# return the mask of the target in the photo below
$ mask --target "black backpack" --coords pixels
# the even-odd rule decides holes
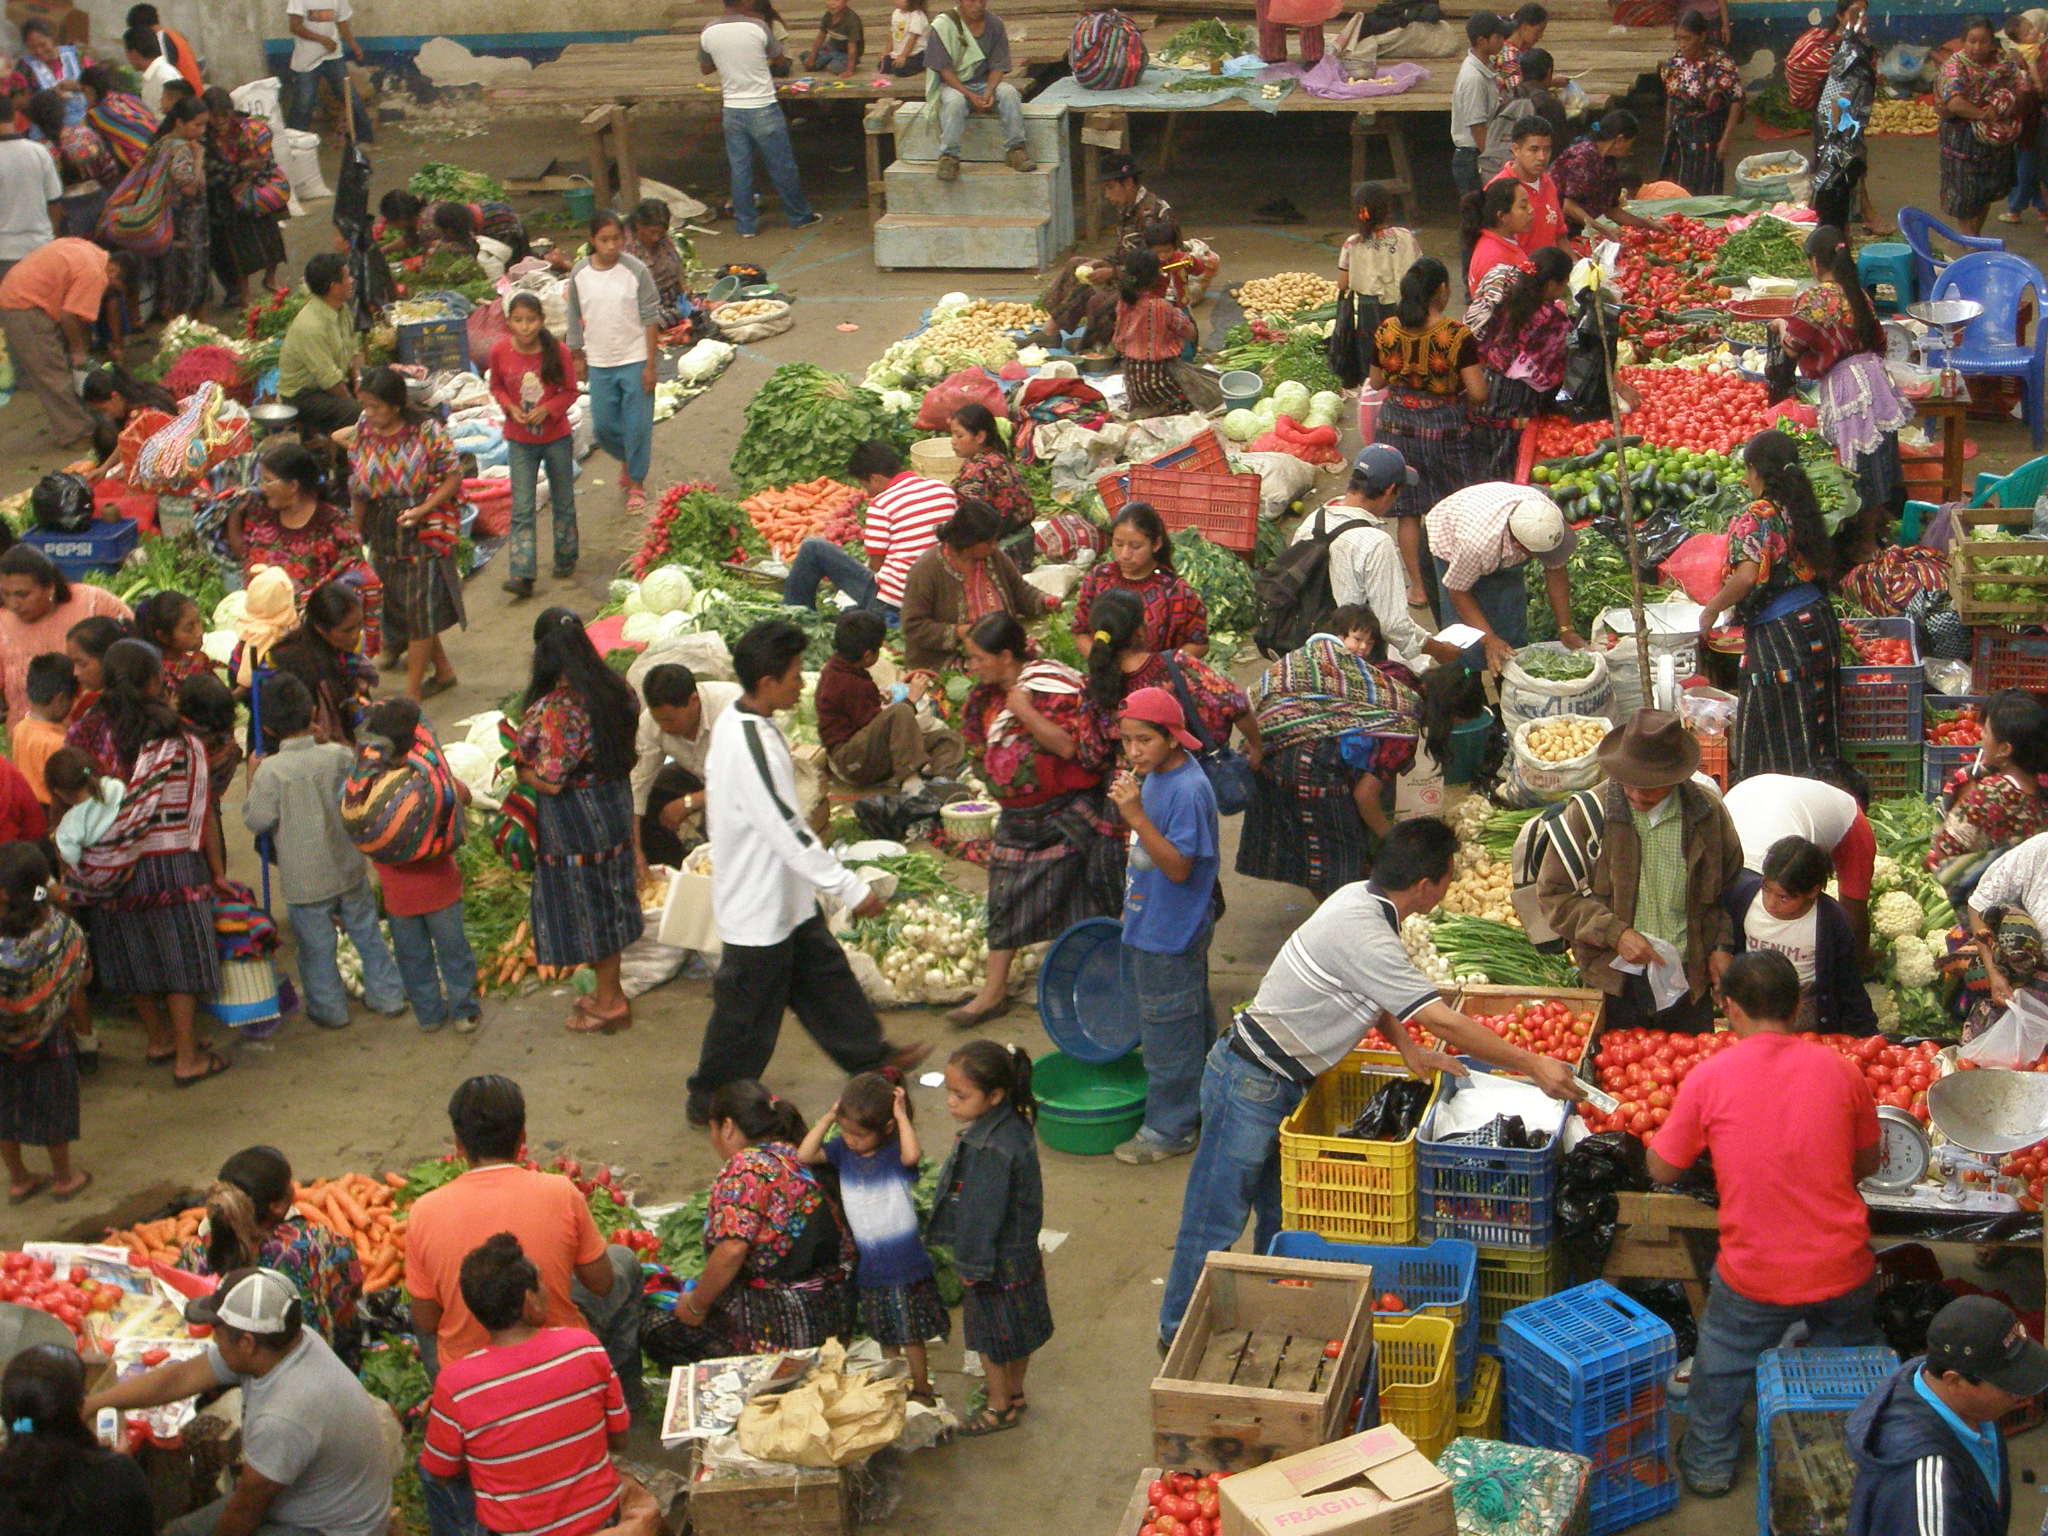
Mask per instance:
[[[1600,788],[1575,791],[1563,801],[1548,806],[1523,826],[1511,855],[1511,903],[1535,947],[1547,953],[1562,952],[1566,947],[1545,918],[1535,892],[1546,853],[1554,848],[1579,895],[1590,893],[1592,868],[1599,857],[1604,835],[1605,809]],[[1576,806],[1581,824],[1575,827],[1569,816]]]
[[[1328,505],[1317,511],[1314,534],[1291,542],[1254,580],[1259,619],[1253,633],[1253,641],[1264,656],[1274,659],[1298,648],[1312,635],[1325,631],[1338,605],[1331,590],[1328,567],[1331,549],[1337,538],[1363,524],[1353,518],[1334,530],[1326,528]]]

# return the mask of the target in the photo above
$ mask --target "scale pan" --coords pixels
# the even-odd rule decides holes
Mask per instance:
[[[1931,1121],[1949,1140],[1969,1150],[1993,1155],[2016,1151],[2048,1136],[2048,1075],[2003,1069],[1957,1071],[1936,1081],[1928,1090],[1927,1100]]]

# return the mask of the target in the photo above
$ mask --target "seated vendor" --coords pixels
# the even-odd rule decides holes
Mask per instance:
[[[308,260],[304,277],[311,298],[288,325],[279,351],[279,398],[299,411],[300,428],[308,435],[325,436],[356,423],[362,411],[354,392],[360,364],[353,321],[354,284],[343,255],[325,251]]]
[[[2018,993],[2028,993],[2033,1004],[2048,1009],[2048,949],[2044,949],[2040,927],[2048,918],[2048,832],[2038,833],[2002,854],[1986,869],[1958,916],[1964,934],[1948,968],[1953,973],[1967,963],[1961,1004],[1967,1011],[1963,1038],[1974,1038],[2006,1011]]]
[[[659,328],[664,331],[674,328],[692,313],[693,307],[687,295],[681,257],[670,233],[671,214],[668,205],[659,199],[646,198],[633,208],[629,221],[626,252],[639,258],[655,282],[660,312]]]
[[[97,365],[87,375],[80,389],[80,398],[98,419],[93,428],[93,451],[105,473],[117,449],[121,432],[137,414],[148,409],[175,414],[178,402],[164,386],[138,379],[113,362]]]
[[[1735,950],[1776,952],[1791,962],[1801,984],[1797,1029],[1871,1036],[1878,1032],[1877,1018],[1862,980],[1856,936],[1843,905],[1823,889],[1834,869],[1829,854],[1806,837],[1788,836],[1773,844],[1764,857],[1760,874],[1743,873],[1724,900],[1735,926]]]
[[[448,237],[437,215],[446,203],[429,203],[407,191],[396,189],[384,194],[379,203],[380,220],[376,232],[380,240],[386,232],[395,234],[405,254],[417,254],[432,249]],[[468,210],[470,236],[484,236],[510,247],[512,261],[518,261],[530,252],[524,225],[511,205],[498,200],[455,205]]]
[[[628,675],[643,704],[635,739],[635,762],[629,778],[639,834],[638,849],[642,866],[679,867],[686,852],[704,839],[705,769],[713,725],[742,692],[735,682],[701,680],[681,661],[657,661],[643,670],[637,664]],[[647,653],[650,661],[662,653],[658,645]]]
[[[854,1248],[835,1207],[796,1154],[808,1128],[800,1112],[753,1080],[726,1082],[710,1096],[708,1132],[712,1148],[725,1164],[711,1187],[704,1227],[705,1267],[694,1287],[680,1294],[671,1319],[650,1319],[643,1339],[651,1356],[664,1366],[697,1360],[814,1347],[850,1331],[855,1319]]]
[[[1002,520],[988,502],[962,499],[954,516],[938,529],[936,542],[911,565],[903,583],[900,617],[905,646],[905,668],[909,672],[959,670],[965,666],[965,637],[975,623],[990,612],[1007,612],[1026,624],[1043,614],[1053,601],[1023,580],[1012,560],[996,546]]]
[[[1130,155],[1114,155],[1106,158],[1101,169],[1103,194],[1118,215],[1115,243],[1104,260],[1067,263],[1041,302],[1051,318],[1048,325],[1027,339],[1035,344],[1078,351],[1106,350],[1116,322],[1116,273],[1126,253],[1147,247],[1146,231],[1153,225],[1178,226],[1170,204],[1142,185],[1140,170]]]
[[[836,620],[832,653],[819,674],[814,697],[819,737],[835,775],[855,787],[900,786],[912,776],[941,777],[958,768],[965,757],[960,735],[932,718],[920,718],[916,709],[929,690],[930,680],[920,675],[895,686],[887,700],[872,676],[887,638],[887,625],[880,615],[858,608],[842,611]]]

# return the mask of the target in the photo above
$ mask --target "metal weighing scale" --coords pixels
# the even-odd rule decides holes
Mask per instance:
[[[1958,1071],[1936,1081],[1926,1093],[1930,1119],[1945,1139],[1938,1148],[1912,1115],[1894,1106],[1879,1107],[1880,1166],[1859,1188],[1869,1206],[1892,1209],[1931,1209],[1960,1213],[1998,1214],[2018,1211],[2017,1198],[1996,1189],[1964,1186],[1963,1175],[1973,1169],[1996,1178],[2001,1158],[2048,1137],[2048,1075],[2002,1069]],[[1938,1185],[1922,1181],[1937,1169],[1944,1180]]]
[[[1936,301],[1919,301],[1905,307],[1904,312],[1930,329],[1920,340],[1921,364],[1927,367],[1936,366],[1927,360],[1932,353],[1939,351],[1943,359],[1939,391],[1945,397],[1961,394],[1960,378],[1946,364],[1947,357],[1960,342],[1964,328],[1984,313],[1984,306],[1976,301],[1964,299],[1944,299]]]

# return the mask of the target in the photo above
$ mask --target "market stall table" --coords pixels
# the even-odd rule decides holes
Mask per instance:
[[[1959,397],[1929,397],[1909,403],[1917,414],[1934,419],[1941,424],[1942,452],[1942,471],[1940,503],[1944,504],[1962,499],[1965,461],[1964,425],[1970,405],[1967,395]]]

